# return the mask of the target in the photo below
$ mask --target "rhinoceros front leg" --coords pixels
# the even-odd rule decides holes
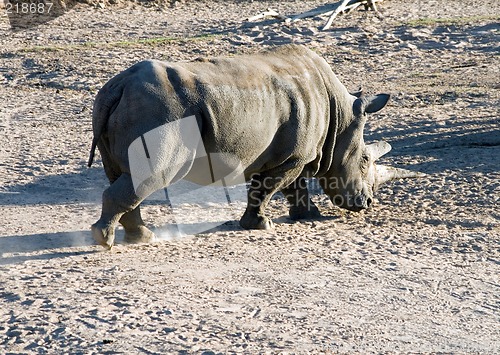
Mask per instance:
[[[309,193],[307,187],[307,180],[303,177],[299,177],[294,183],[282,189],[282,193],[284,194],[290,204],[289,215],[292,220],[309,219],[317,218],[321,216],[320,211],[310,198]]]
[[[124,224],[126,234],[128,231],[129,237],[134,240],[143,239],[147,239],[153,233],[144,226],[141,218],[139,209],[136,209],[146,196],[141,197],[136,195],[130,174],[124,174],[117,179],[104,191],[103,195],[102,210],[100,219],[91,227],[93,237],[99,244],[109,248],[113,247],[115,236],[115,227],[119,220]]]
[[[295,180],[301,169],[295,168],[289,170],[284,166],[276,170],[254,175],[248,190],[248,202],[246,210],[240,221],[240,225],[246,229],[269,229],[273,228],[273,221],[265,215],[265,209],[272,196],[283,187]],[[288,165],[294,165],[292,162]]]
[[[273,190],[278,190],[276,187],[277,183],[276,179],[268,178],[264,178],[260,175],[255,175],[252,180],[248,189],[248,198],[247,207],[245,212],[240,220],[240,226],[246,229],[269,229],[273,228],[273,221],[265,215],[265,209],[273,193]]]

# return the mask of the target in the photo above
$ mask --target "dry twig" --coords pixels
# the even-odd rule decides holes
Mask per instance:
[[[330,16],[329,20],[322,30],[326,30],[330,27],[337,15],[341,13],[347,13],[357,8],[363,4],[366,10],[371,9],[377,12],[376,3],[384,0],[344,0],[327,6],[322,6],[317,8],[294,16],[285,20],[288,22],[294,22],[304,18],[322,15]]]
[[[250,22],[254,21],[268,17],[273,17],[282,20],[288,20],[288,17],[280,14],[274,10],[268,8],[267,11],[261,13],[255,16],[249,18],[246,20]]]
[[[376,5],[377,2],[381,2],[384,0],[342,0],[333,4],[321,6],[311,10],[296,15],[292,17],[288,17],[280,14],[274,10],[270,9],[253,17],[248,18],[247,21],[254,21],[268,17],[273,17],[284,21],[288,23],[297,21],[301,19],[321,15],[330,16],[327,22],[323,28],[323,30],[329,29],[333,23],[334,19],[341,13],[348,13],[362,5],[364,6],[366,10],[370,9],[378,13]]]
[[[337,7],[333,13],[331,15],[327,22],[323,28],[323,30],[326,30],[331,27],[332,24],[337,15],[345,10],[346,6],[351,0],[343,0]]]

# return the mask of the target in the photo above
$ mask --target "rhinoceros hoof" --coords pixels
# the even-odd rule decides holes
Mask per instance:
[[[240,221],[240,224],[242,228],[247,229],[257,229],[266,230],[274,228],[274,224],[273,224],[272,220],[267,217],[263,216],[248,217],[247,215],[244,215]]]
[[[289,211],[289,213],[290,219],[294,220],[311,219],[316,219],[322,216],[319,210],[316,206],[312,205],[308,209],[304,207],[292,206]]]
[[[146,243],[153,242],[156,238],[155,234],[145,226],[139,226],[136,230],[132,231],[126,230],[125,233],[124,239],[126,243],[134,244],[141,243]]]
[[[111,249],[114,243],[115,236],[114,233],[114,228],[108,226],[102,227],[100,226],[99,222],[98,222],[91,226],[91,228],[92,236],[97,243],[109,249]]]

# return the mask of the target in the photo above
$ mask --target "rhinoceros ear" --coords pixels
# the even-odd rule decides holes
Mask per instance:
[[[390,97],[390,94],[377,94],[379,95],[365,96],[361,97],[355,100],[354,105],[354,110],[363,113],[374,113],[382,109],[387,103]]]
[[[390,144],[386,142],[382,141],[374,143],[367,145],[366,144],[366,149],[367,153],[371,156],[372,160],[374,161],[378,159],[389,152],[392,148]]]

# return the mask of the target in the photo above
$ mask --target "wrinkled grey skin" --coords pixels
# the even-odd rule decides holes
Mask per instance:
[[[154,191],[184,177],[196,181],[200,178],[180,169],[182,165],[193,160],[192,155],[179,153],[175,149],[177,136],[168,137],[163,146],[163,171],[150,179],[135,192],[132,182],[127,149],[135,139],[162,125],[195,114],[207,153],[223,152],[241,162],[246,180],[251,182],[248,194],[248,206],[239,224],[245,229],[266,229],[272,227],[272,222],[265,214],[265,208],[274,193],[281,190],[290,202],[290,215],[292,219],[312,218],[320,214],[309,198],[304,178],[316,177],[333,202],[343,208],[358,211],[369,207],[378,184],[374,158],[363,141],[363,128],[366,121],[366,114],[378,111],[387,103],[389,96],[384,94],[368,97],[358,97],[350,94],[337,78],[325,60],[304,46],[286,45],[260,54],[180,63],[168,63],[157,61],[142,61],[112,78],[99,92],[94,103],[93,120],[94,141],[89,162],[90,167],[96,144],[101,154],[106,174],[112,184],[104,192],[101,218],[92,226],[92,233],[98,243],[111,247],[114,241],[114,229],[118,222],[124,226],[127,242],[142,242],[151,240],[154,236],[145,226],[140,214],[139,204]],[[227,160],[228,167],[235,163]]]

